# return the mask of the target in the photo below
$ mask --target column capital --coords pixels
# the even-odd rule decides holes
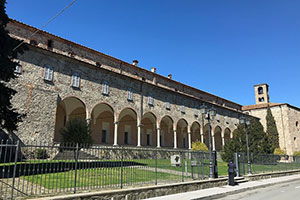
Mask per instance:
[[[118,124],[120,122],[116,121],[115,120],[114,124]]]

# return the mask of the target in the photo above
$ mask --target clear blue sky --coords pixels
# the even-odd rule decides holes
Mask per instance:
[[[175,80],[241,104],[246,105],[255,103],[253,85],[261,83],[268,83],[270,87],[270,102],[287,103],[300,107],[300,0],[147,0],[77,0],[74,4],[47,26],[44,30],[67,39],[131,63],[134,58],[139,60],[139,66],[150,70],[151,67],[157,67],[157,73],[167,76],[170,72]],[[7,0],[7,16],[39,28],[73,0]]]

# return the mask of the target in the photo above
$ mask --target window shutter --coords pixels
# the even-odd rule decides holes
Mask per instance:
[[[166,105],[166,109],[169,110],[170,110],[170,104],[167,100]]]
[[[185,113],[185,109],[183,104],[181,107],[181,112],[184,113]]]
[[[133,98],[133,93],[131,88],[129,88],[128,91],[128,100],[132,100]]]

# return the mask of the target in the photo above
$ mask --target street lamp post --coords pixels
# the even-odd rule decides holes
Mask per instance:
[[[249,155],[249,151],[248,136],[248,127],[250,124],[250,119],[248,118],[246,118],[242,116],[240,119],[240,123],[245,125],[246,139],[247,155],[247,162],[248,170],[248,174],[251,174],[250,157]]]
[[[200,108],[200,112],[202,115],[203,118],[206,114],[206,119],[208,120],[208,124],[209,138],[209,178],[213,178],[213,172],[212,155],[212,143],[211,130],[210,121],[216,114],[216,109],[214,107],[208,108],[204,105],[203,104]]]

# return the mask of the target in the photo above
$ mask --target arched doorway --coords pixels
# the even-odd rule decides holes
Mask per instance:
[[[103,103],[100,103],[95,106],[92,111],[90,123],[91,123],[92,134],[91,135],[94,143],[101,144],[113,144],[114,128],[114,112],[112,108],[107,104]]]
[[[215,146],[215,150],[219,152],[220,151],[222,150],[222,130],[220,126],[216,126],[214,130],[214,136]]]
[[[125,145],[136,146],[137,144],[137,115],[136,113],[133,109],[129,108],[124,108],[120,113],[118,123],[119,121],[118,130],[118,144],[121,145]]]
[[[230,139],[231,130],[228,128],[226,128],[224,132],[224,140],[225,144],[229,143]]]
[[[177,135],[177,144],[178,148],[188,148],[188,136],[187,132],[188,124],[186,120],[184,119],[180,119],[177,123],[176,131]]]
[[[160,146],[163,147],[174,147],[174,138],[173,125],[173,121],[171,117],[169,116],[165,116],[161,119],[160,126]]]
[[[84,103],[79,99],[75,97],[68,97],[63,100],[57,105],[56,116],[55,128],[54,139],[55,142],[59,142],[61,141],[61,137],[59,132],[61,128],[65,126],[67,122],[75,118],[86,119],[86,107]]]
[[[198,122],[197,122],[193,122],[192,126],[191,127],[191,136],[192,138],[191,137],[192,142],[199,141],[201,141],[200,125]]]
[[[142,126],[141,141],[141,145],[144,146],[153,146],[157,145],[157,140],[156,123],[156,117],[153,113],[149,112],[145,114],[144,114],[141,122]]]

